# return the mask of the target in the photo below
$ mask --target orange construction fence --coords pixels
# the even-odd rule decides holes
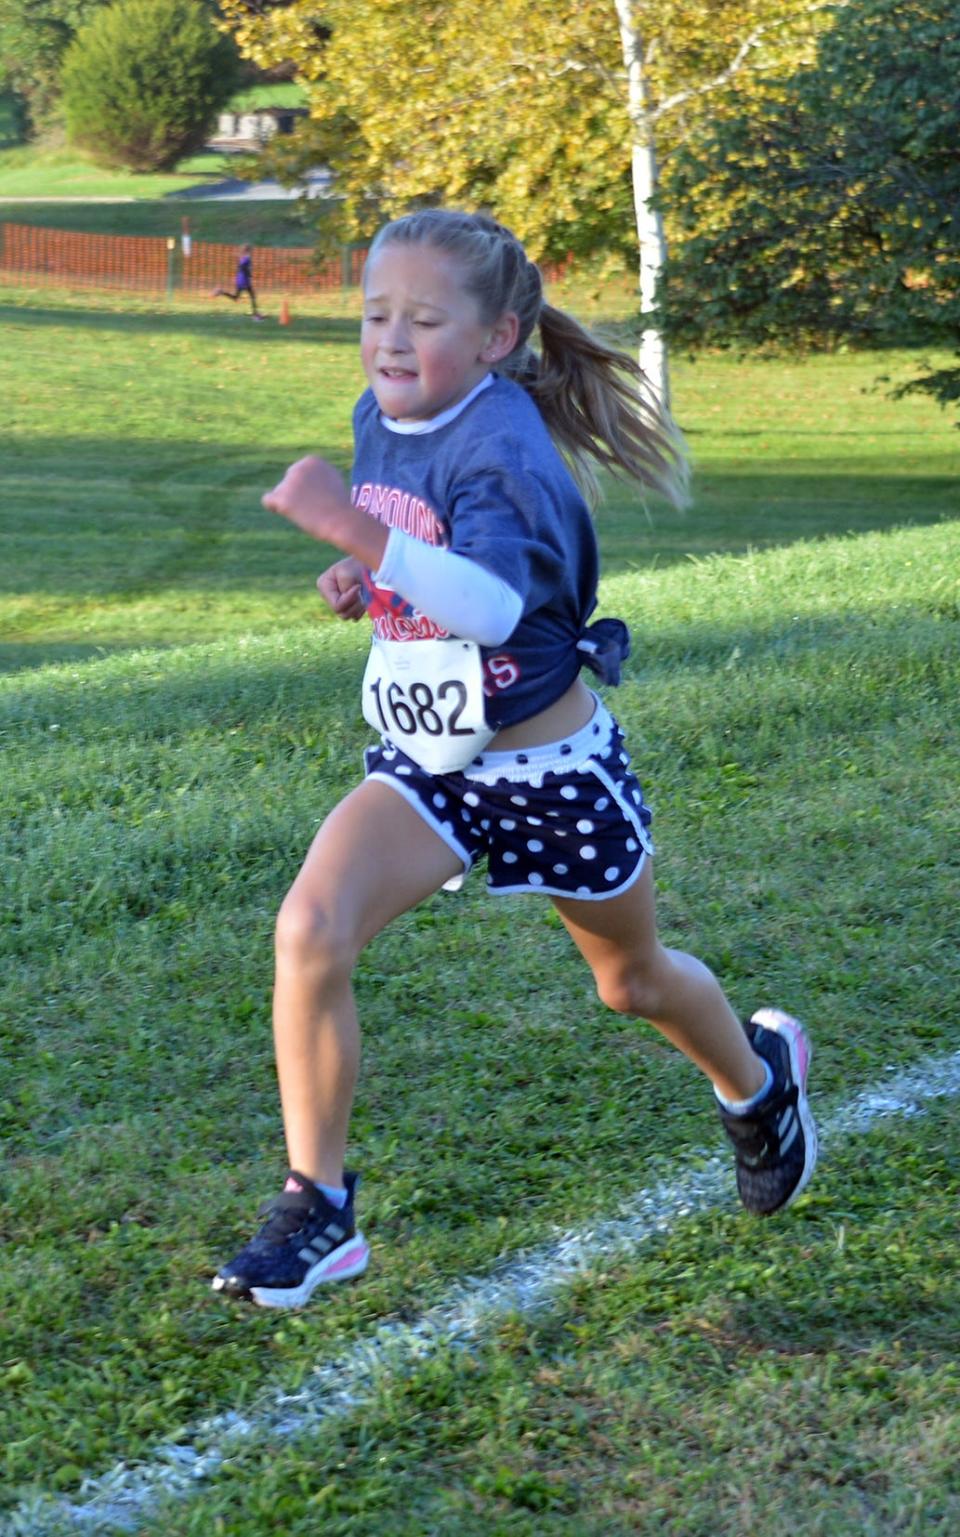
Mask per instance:
[[[216,286],[232,284],[238,256],[238,245],[190,240],[187,255],[181,238],[118,236],[64,231],[0,221],[0,278],[15,278],[32,284],[79,285],[159,293],[211,291]],[[253,247],[253,280],[256,293],[306,293],[328,291],[359,283],[366,248],[348,247],[340,255],[318,262],[311,248]]]

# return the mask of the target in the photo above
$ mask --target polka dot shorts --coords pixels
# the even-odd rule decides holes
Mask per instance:
[[[619,726],[598,698],[593,718],[575,734],[558,742],[518,751],[484,752],[461,771],[444,775],[429,775],[388,738],[365,752],[366,777],[387,783],[404,797],[462,861],[465,875],[477,860],[487,857],[487,887],[503,893],[533,892],[598,901],[624,892],[639,875],[645,856],[654,852],[649,830],[652,817],[631,767]],[[449,890],[461,886],[463,874],[446,883]]]

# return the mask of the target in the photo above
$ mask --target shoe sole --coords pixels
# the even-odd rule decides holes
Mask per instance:
[[[800,1022],[781,1010],[770,1008],[759,1008],[751,1017],[750,1023],[759,1025],[781,1036],[788,1046],[792,1074],[800,1089],[797,1102],[797,1111],[804,1136],[805,1154],[804,1165],[800,1179],[789,1197],[776,1211],[784,1211],[796,1201],[808,1184],[815,1168],[818,1155],[818,1140],[816,1127],[806,1096],[806,1081],[812,1054],[810,1041]]]

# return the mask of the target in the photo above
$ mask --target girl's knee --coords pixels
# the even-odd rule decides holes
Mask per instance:
[[[301,970],[320,971],[326,973],[350,973],[357,954],[349,930],[337,913],[335,905],[299,894],[294,886],[282,904],[276,920],[275,941],[277,962]]]
[[[632,1017],[648,1019],[656,1018],[658,1013],[660,992],[655,976],[652,972],[633,966],[626,966],[598,973],[595,977],[598,996],[603,1004],[614,1012]]]

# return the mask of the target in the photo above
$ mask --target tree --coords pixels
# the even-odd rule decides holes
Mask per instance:
[[[233,91],[237,78],[235,50],[214,28],[209,12],[196,0],[120,0],[97,14],[80,29],[66,56],[62,77],[64,106],[69,137],[105,163],[140,170],[165,170],[203,144],[219,110]]]
[[[28,129],[35,132],[50,119],[59,96],[59,83],[63,57],[77,30],[107,0],[0,0],[0,84],[13,91],[24,107]]]
[[[777,84],[755,109],[714,125],[676,156],[664,197],[684,238],[669,263],[665,313],[669,334],[685,344],[822,343],[845,339],[864,344],[955,345],[960,331],[960,156],[957,145],[960,67],[960,7],[955,0],[915,0],[909,9],[893,0],[862,0],[837,14],[836,25],[822,35],[814,64]],[[910,385],[945,401],[960,399],[960,368],[931,369]]]
[[[627,116],[630,121],[631,176],[639,258],[639,289],[641,293],[641,315],[645,318],[639,361],[655,398],[670,405],[670,382],[664,333],[655,319],[667,261],[667,237],[659,201],[659,152],[657,148],[657,129],[662,120],[670,121],[670,114],[728,88],[757,52],[781,32],[789,32],[796,47],[798,20],[808,20],[824,6],[810,5],[798,15],[783,7],[776,16],[757,21],[764,8],[757,8],[752,31],[744,31],[749,14],[736,15],[740,36],[735,49],[728,16],[721,44],[731,49],[720,73],[685,84],[655,101],[653,63],[659,43],[659,30],[664,24],[664,6],[659,7],[653,41],[647,31],[648,19],[635,0],[615,0],[627,81]],[[691,39],[690,17],[686,17],[683,33],[689,47]],[[709,25],[716,25],[716,12],[711,11]]]
[[[264,68],[291,59],[310,96],[311,119],[301,133],[271,148],[272,166],[294,183],[311,165],[329,166],[342,201],[325,225],[329,238],[363,239],[385,218],[423,202],[488,208],[518,233],[533,255],[546,261],[598,253],[636,264],[639,227],[645,307],[650,304],[663,246],[648,184],[634,201],[631,177],[652,170],[654,125],[659,153],[665,158],[735,77],[807,48],[809,0],[559,0],[499,0],[496,6],[478,7],[474,0],[308,0],[264,6],[261,0],[221,0],[221,8],[243,54]]]

